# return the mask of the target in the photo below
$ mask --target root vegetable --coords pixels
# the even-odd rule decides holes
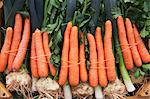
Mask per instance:
[[[38,78],[39,77],[38,70],[37,62],[36,58],[36,54],[35,41],[35,33],[33,33],[32,36],[31,46],[30,57],[31,57],[30,60],[30,65],[32,76]]]
[[[30,19],[26,18],[24,23],[24,27],[22,39],[19,45],[18,51],[14,60],[12,64],[12,67],[13,71],[18,71],[22,65],[26,55],[27,50],[30,37]]]
[[[112,24],[110,20],[107,20],[105,23],[105,29],[104,44],[104,53],[106,62],[105,62],[107,70],[107,76],[108,80],[112,82],[116,80],[116,74],[115,63],[115,59],[112,48]]]
[[[33,92],[37,91],[36,84],[36,83],[38,80],[39,79],[32,76],[32,92]]]
[[[128,43],[126,33],[124,24],[124,20],[123,20],[122,16],[118,16],[117,21],[118,29],[119,39],[121,47],[124,60],[125,65],[128,70],[131,70],[134,66],[132,56]]]
[[[84,35],[81,31],[80,36],[81,36],[82,44],[80,46],[79,54],[80,68],[80,78],[82,82],[86,82],[88,79],[88,77],[86,65],[85,51],[84,44]]]
[[[55,81],[50,78],[41,78],[37,81],[36,85],[37,89],[51,90],[53,91],[54,89],[54,91],[59,89],[59,84]]]
[[[48,34],[49,33],[45,32],[43,34],[43,42],[44,52],[46,56],[47,62],[49,66],[50,72],[52,75],[53,76],[55,76],[57,71],[56,70],[56,69],[53,64],[50,63],[51,53],[51,51],[49,45],[49,41]]]
[[[68,67],[69,63],[68,65],[69,53],[69,41],[72,25],[72,23],[70,22],[68,22],[64,35],[64,39],[62,51],[61,62],[61,67],[59,77],[59,83],[60,85],[64,85],[66,83],[68,75],[68,71],[69,65]]]
[[[82,99],[86,97],[86,98],[93,95],[94,91],[94,90],[90,85],[86,83],[82,83],[82,84],[77,85],[79,86],[73,87],[72,88],[72,92],[73,96],[77,96],[75,97]]]
[[[117,80],[113,83],[109,83],[108,85],[104,90],[104,94],[109,97],[112,98],[113,97],[115,99],[120,99],[118,98],[125,99],[126,89],[124,84],[118,79],[115,79]]]
[[[136,43],[134,33],[133,31],[132,24],[129,18],[126,18],[125,25],[126,25],[127,35],[128,41],[131,47],[131,49],[130,47],[131,51],[133,59],[133,60],[136,66],[138,67],[142,66],[142,63],[141,58],[138,51],[137,46],[134,44],[136,44],[135,41]]]
[[[35,32],[35,46],[36,54],[38,58],[37,59],[37,64],[39,77],[47,77],[49,72],[48,67],[48,66],[44,52],[44,50],[42,40],[42,35],[40,30],[38,29],[36,29]]]
[[[71,30],[70,39],[70,44],[69,59],[69,82],[71,86],[77,86],[79,83],[79,71],[78,58],[79,60],[78,53],[79,53],[78,48],[78,27],[77,26],[73,26]]]
[[[90,86],[94,87],[98,85],[98,77],[97,62],[97,58],[96,45],[94,37],[92,34],[88,33],[87,36],[88,42],[89,42],[90,56],[90,65],[89,76],[89,80]]]
[[[136,42],[137,43],[138,43],[137,47],[140,55],[143,62],[146,63],[150,62],[150,55],[143,42],[141,38],[137,28],[135,24],[133,26],[134,34]]]
[[[43,99],[43,97],[50,99],[58,99],[60,96],[62,98],[63,97],[62,94],[62,90],[59,85],[56,81],[51,79],[52,78],[41,78],[37,81],[36,86],[37,90],[39,93],[40,94],[39,99]]]
[[[96,29],[95,37],[97,50],[98,58],[98,71],[99,83],[101,87],[103,87],[107,86],[108,82],[107,77],[105,64],[104,57],[104,51],[102,38],[101,33],[101,29],[102,28],[98,27]]]
[[[113,24],[114,28],[113,26],[114,30],[113,35],[115,42],[115,47],[119,57],[119,67],[121,75],[123,79],[125,85],[128,92],[132,92],[136,89],[135,88],[132,82],[127,70],[125,66],[125,63],[123,58],[123,54],[120,52],[122,51],[120,45],[118,36],[119,32],[117,35],[117,30],[116,32],[117,28],[117,27],[114,21],[113,20]],[[123,27],[123,31],[120,27],[121,30],[120,32],[123,32],[123,36],[124,34],[124,28],[122,25],[121,27]],[[122,22],[123,22],[123,20],[121,16],[120,19],[121,17],[120,21],[121,19],[121,24],[124,25]],[[130,68],[131,70],[132,66],[132,65],[128,65]],[[120,25],[119,23],[118,25]]]
[[[6,30],[6,35],[5,40],[3,46],[1,50],[0,57],[0,72],[4,72],[5,71],[8,59],[8,53],[10,49],[11,45],[12,38],[13,34],[13,29],[10,27],[9,26]]]
[[[6,77],[6,88],[10,91],[17,91],[15,92],[20,93],[26,98],[31,98],[32,94],[31,96],[31,78],[28,73],[27,73],[23,71],[21,72],[13,72],[9,73]]]
[[[19,45],[21,40],[22,26],[22,18],[20,14],[16,14],[15,19],[14,32],[12,41],[11,48],[10,50],[14,52],[11,52],[10,56],[9,54],[8,63],[8,69],[10,73],[12,70],[12,64],[18,51]]]

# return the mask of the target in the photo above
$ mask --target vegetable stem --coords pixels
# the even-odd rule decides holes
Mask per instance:
[[[63,87],[64,94],[64,98],[67,99],[72,99],[72,95],[71,90],[69,84],[65,84]]]
[[[99,85],[95,87],[95,98],[98,99],[103,99],[104,98],[102,93],[102,89]]]

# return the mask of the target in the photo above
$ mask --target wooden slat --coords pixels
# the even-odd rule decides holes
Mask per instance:
[[[0,82],[0,99],[7,98],[8,99],[9,98],[10,99],[12,96],[10,92],[5,88],[4,84]]]

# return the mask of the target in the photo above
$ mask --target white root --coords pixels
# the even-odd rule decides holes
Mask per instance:
[[[67,99],[72,99],[72,93],[69,85],[67,84],[66,83],[63,87],[64,93],[64,98]]]
[[[104,95],[105,95],[114,99],[121,99],[119,98],[124,99],[125,99],[126,89],[125,85],[118,79],[113,83],[109,83],[108,85],[104,90]]]
[[[81,83],[83,84],[80,84],[76,87],[72,87],[72,92],[73,96],[74,96],[80,99],[85,99],[92,96],[94,92],[94,90],[90,85],[86,83]]]
[[[9,73],[6,77],[6,88],[10,91],[15,91],[19,94],[22,94],[25,98],[29,98],[28,99],[32,97],[31,90],[31,78],[28,73],[24,72],[11,72],[13,73]]]
[[[36,83],[38,80],[39,79],[32,76],[32,92],[36,92],[37,91],[36,87]]]
[[[58,99],[59,97],[63,97],[62,89],[61,89],[59,85],[56,81],[51,79],[52,78],[41,78],[37,81],[36,86],[36,88],[39,93],[40,94],[38,99]]]
[[[95,87],[95,98],[98,99],[104,99],[102,91],[102,89],[99,85]]]

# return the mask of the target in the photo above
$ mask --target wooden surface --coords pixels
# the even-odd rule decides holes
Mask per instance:
[[[150,99],[150,95],[149,97],[137,96],[129,96],[131,97],[127,97],[127,99]]]

